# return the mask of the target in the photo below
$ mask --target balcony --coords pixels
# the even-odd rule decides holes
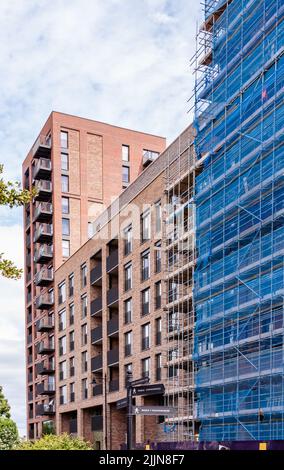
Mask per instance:
[[[51,178],[51,174],[52,166],[51,160],[43,158],[40,158],[35,166],[33,170],[33,179],[36,180],[48,180]]]
[[[52,204],[47,202],[39,202],[38,204],[37,202],[34,212],[34,216],[33,221],[36,222],[45,222],[50,220],[52,216],[53,213]]]
[[[94,372],[102,369],[103,363],[102,355],[100,355],[93,357],[91,360],[91,368],[92,372]]]
[[[54,405],[46,404],[41,404],[37,406],[36,411],[37,416],[47,416],[54,415],[55,413],[55,407]]]
[[[28,345],[32,343],[33,339],[32,334],[28,334],[27,339],[27,343]]]
[[[76,434],[77,432],[77,420],[75,417],[74,419],[70,419],[69,424],[69,433],[72,434]]]
[[[112,393],[110,392],[115,392],[119,390],[119,381],[118,379],[116,380],[111,380],[109,383],[109,392]]]
[[[29,403],[31,401],[33,401],[33,393],[34,392],[30,391],[28,393],[28,399]]]
[[[50,354],[54,353],[55,349],[54,348],[54,343],[51,341],[47,341],[45,342],[43,341],[38,344],[38,354],[42,355],[49,354]]]
[[[36,286],[46,286],[50,284],[53,280],[54,276],[53,275],[53,271],[52,269],[48,269],[45,267],[35,274],[34,282]]]
[[[40,295],[36,298],[35,305],[36,309],[42,310],[49,309],[54,303],[54,298],[53,294],[49,293],[48,293]]]
[[[49,263],[51,259],[52,261],[53,255],[53,245],[43,245],[38,248],[40,249],[35,250],[34,257],[34,262],[38,264],[42,264]]]
[[[99,431],[103,431],[103,416],[99,415],[95,416],[94,415],[91,419],[91,430],[94,431],[98,432]]]
[[[52,224],[40,224],[36,230],[34,234],[34,243],[42,243],[49,242],[52,240],[53,232],[53,228]]]
[[[54,328],[54,323],[50,316],[49,317],[45,317],[40,319],[37,323],[37,331],[40,332],[48,332],[53,330]]]
[[[52,182],[47,180],[38,180],[40,181],[36,181],[35,186],[37,193],[34,197],[35,200],[40,200],[45,201],[50,199],[52,194]]]
[[[55,367],[53,363],[44,361],[40,363],[39,362],[36,366],[36,369],[37,375],[49,375],[54,373],[55,371]]]
[[[53,382],[44,382],[40,384],[38,384],[37,389],[37,394],[40,395],[54,395],[55,393],[55,383]]]
[[[40,135],[36,141],[32,149],[32,157],[35,158],[51,158],[51,138],[43,135]]]
[[[116,306],[118,305],[119,295],[118,291],[118,287],[112,287],[107,293],[107,306]]]
[[[29,353],[27,360],[27,362],[29,365],[32,364],[33,360],[33,356],[30,354]]]
[[[112,349],[111,350],[107,352],[107,362],[108,366],[113,366],[118,364],[119,360],[119,347]]]
[[[99,264],[91,270],[90,277],[90,282],[92,286],[95,285],[101,286],[102,284],[102,265],[101,263]]]
[[[118,317],[115,317],[108,321],[107,326],[107,335],[110,336],[114,336],[118,334],[119,328],[119,322]]]
[[[93,396],[98,396],[103,394],[103,385],[101,384],[97,384],[93,386]]]
[[[111,254],[107,257],[106,264],[107,273],[110,273],[118,269],[118,249],[117,249],[110,253]]]
[[[99,343],[103,342],[102,341],[102,326],[99,326],[91,331],[91,340],[92,344]]]
[[[91,316],[97,315],[97,314],[101,313],[102,309],[102,297],[98,297],[92,301],[91,304]]]
[[[143,155],[143,167],[145,168],[154,161],[158,158],[159,154],[158,152],[149,151],[145,151]]]

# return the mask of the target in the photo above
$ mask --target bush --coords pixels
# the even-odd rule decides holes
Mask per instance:
[[[44,436],[40,439],[35,441],[23,441],[17,446],[16,450],[92,450],[91,444],[87,442],[80,438],[72,437],[67,434],[63,434],[58,436],[50,434]]]
[[[15,423],[11,419],[3,417],[0,417],[0,450],[10,450],[15,447],[18,443],[19,439],[17,428]]]

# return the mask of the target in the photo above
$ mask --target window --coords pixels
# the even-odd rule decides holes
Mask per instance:
[[[69,176],[65,175],[61,175],[61,189],[63,193],[65,193],[69,192]]]
[[[66,286],[65,282],[62,282],[58,287],[58,303],[59,305],[65,302],[66,300]]]
[[[75,310],[74,304],[73,303],[69,305],[69,324],[72,325],[74,324]]]
[[[144,242],[150,239],[150,209],[143,214],[141,216],[141,241]]]
[[[161,345],[162,326],[162,321],[161,317],[160,317],[155,320],[156,339],[156,346]]]
[[[149,279],[150,275],[150,250],[147,250],[141,254],[141,280],[143,281]]]
[[[125,183],[129,183],[130,179],[130,168],[127,166],[122,166],[122,182]]]
[[[82,390],[82,399],[87,399],[88,397],[88,387],[87,380],[86,378],[82,380],[82,386],[81,384]]]
[[[86,287],[87,283],[87,265],[85,264],[81,266],[81,286],[82,288]]]
[[[127,291],[131,289],[132,287],[132,265],[133,264],[129,263],[124,267],[124,275],[125,287],[125,291]]]
[[[141,364],[141,372],[142,377],[150,377],[150,358],[144,358],[146,359],[142,359]]]
[[[161,205],[161,201],[160,201],[155,204],[155,225],[156,233],[158,233],[161,231],[162,225],[162,214]]]
[[[162,354],[160,353],[155,356],[156,370],[156,378],[155,376],[156,381],[160,381],[161,380],[162,364]]]
[[[160,241],[155,244],[155,273],[157,273],[161,271],[161,241]]]
[[[146,288],[148,289],[143,290],[141,294],[142,306],[142,316],[146,315],[150,313],[150,288]]]
[[[128,145],[122,145],[122,161],[129,162],[130,150]]]
[[[126,364],[124,367],[125,384],[125,387],[127,387],[128,383],[128,374],[131,373],[132,373],[132,363],[128,363],[130,364]]]
[[[128,331],[130,332],[125,333],[125,356],[128,356],[132,354],[132,331]]]
[[[67,236],[71,235],[70,234],[70,220],[66,218],[62,218],[62,235]]]
[[[65,380],[67,377],[67,369],[66,365],[67,365],[66,361],[64,361],[59,363],[59,380]]]
[[[148,324],[142,325],[141,330],[141,350],[143,351],[150,348],[150,323],[146,323]]]
[[[65,197],[62,197],[62,213],[65,214],[69,214],[70,210],[69,207],[69,198]]]
[[[75,358],[73,357],[71,357],[69,363],[69,371],[70,377],[73,377],[75,374]]]
[[[86,318],[87,314],[87,300],[88,300],[86,295],[85,295],[81,297],[81,315],[82,319]]]
[[[74,402],[75,400],[75,383],[73,382],[71,383],[70,384],[70,402]]]
[[[69,240],[62,240],[62,253],[63,257],[67,258],[68,257],[70,256],[70,244]]]
[[[65,354],[66,354],[66,336],[64,336],[59,339],[59,355],[61,356]]]
[[[70,276],[69,274],[69,297],[72,297],[74,294],[74,275],[73,272]]]
[[[132,252],[132,238],[133,236],[132,225],[129,225],[124,231],[124,255],[126,256]]]
[[[88,368],[88,356],[87,351],[85,351],[82,353],[81,360],[81,367],[82,373],[83,373],[87,372]]]
[[[66,385],[59,387],[60,395],[60,404],[62,405],[67,403],[67,387]]]
[[[128,298],[124,303],[124,312],[125,318],[124,316],[125,322],[126,325],[132,321],[132,298]]]
[[[75,344],[75,336],[74,331],[73,331],[69,333],[69,350],[72,351],[74,350]]]
[[[66,149],[67,147],[68,149],[68,132],[64,131],[61,131],[60,135],[61,147],[62,148]]]
[[[156,309],[160,309],[161,308],[162,290],[162,285],[160,280],[159,282],[155,283],[155,307]]]
[[[83,346],[87,345],[87,324],[85,324],[81,326],[81,346]]]
[[[69,157],[67,153],[61,153],[61,169],[65,171],[68,171],[69,169]]]
[[[62,331],[66,329],[66,310],[64,309],[60,311],[58,315],[59,315],[59,331]]]

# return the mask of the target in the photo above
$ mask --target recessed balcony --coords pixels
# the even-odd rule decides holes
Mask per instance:
[[[97,431],[102,431],[103,429],[103,416],[99,415],[95,416],[94,415],[91,419],[91,430],[96,432]]]
[[[91,316],[93,316],[101,314],[102,310],[102,296],[98,297],[91,302]]]
[[[48,263],[52,260],[53,256],[53,245],[43,245],[37,250],[35,250],[34,257],[34,262],[38,264],[43,264]]]
[[[55,393],[55,384],[52,380],[52,382],[44,382],[40,384],[38,384],[37,389],[37,394],[40,395],[54,395]]]
[[[49,316],[47,317],[41,318],[37,323],[37,331],[40,332],[48,332],[53,330],[54,328],[54,323],[51,317]]]
[[[91,340],[92,344],[97,344],[102,342],[102,326],[99,326],[91,331]]]
[[[37,193],[34,198],[36,200],[40,200],[45,201],[50,199],[52,194],[52,182],[47,180],[39,180],[35,182],[35,188],[37,192]]]
[[[47,354],[51,354],[54,353],[55,349],[54,346],[54,342],[52,341],[43,341],[38,344],[38,354],[43,355]]]
[[[112,287],[107,293],[107,306],[118,306],[119,295],[118,288],[119,287]]]
[[[158,152],[149,151],[145,151],[143,155],[143,164],[144,168],[145,168],[154,161],[158,158],[159,154]]]
[[[34,282],[36,286],[46,286],[50,284],[53,280],[54,276],[53,275],[53,269],[49,269],[45,267],[35,274]]]
[[[36,412],[37,415],[40,416],[47,416],[54,415],[55,413],[55,405],[45,404],[39,404],[41,405],[37,405]]]
[[[118,379],[116,380],[111,380],[109,383],[109,392],[112,393],[110,392],[115,392],[119,390],[119,381]]]
[[[45,135],[40,135],[36,141],[32,149],[32,157],[35,158],[51,158],[51,152],[52,144],[51,137],[43,136]]]
[[[103,363],[102,355],[100,355],[93,357],[91,360],[91,366],[92,372],[94,372],[102,369]]]
[[[34,216],[33,221],[36,222],[45,222],[49,221],[52,217],[53,211],[52,204],[47,202],[39,202],[38,204],[37,202],[34,212]]]
[[[102,266],[101,261],[97,266],[92,269],[90,275],[90,281],[91,285],[97,285],[101,286],[102,284]]]
[[[110,273],[118,270],[118,249],[117,249],[113,251],[112,251],[108,257],[107,256],[106,265],[107,273]]]
[[[107,332],[108,336],[114,336],[118,335],[119,329],[119,322],[118,317],[115,317],[108,321],[107,326]]]
[[[113,366],[118,364],[119,360],[119,351],[118,347],[113,349],[112,349],[107,352],[107,362],[108,366]]]
[[[50,180],[51,178],[52,165],[51,160],[44,158],[39,158],[39,159],[33,170],[33,179],[36,180]]]
[[[42,243],[49,242],[52,240],[53,234],[53,228],[52,224],[46,224],[42,223],[44,224],[39,224],[39,225],[35,231],[34,236],[34,243]]]
[[[101,384],[97,384],[93,386],[93,396],[98,396],[103,394],[103,385]]]

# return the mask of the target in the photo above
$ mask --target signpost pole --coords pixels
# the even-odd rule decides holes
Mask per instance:
[[[132,448],[132,436],[133,432],[132,428],[133,423],[132,408],[132,373],[129,371],[127,374],[127,450],[131,450]]]

